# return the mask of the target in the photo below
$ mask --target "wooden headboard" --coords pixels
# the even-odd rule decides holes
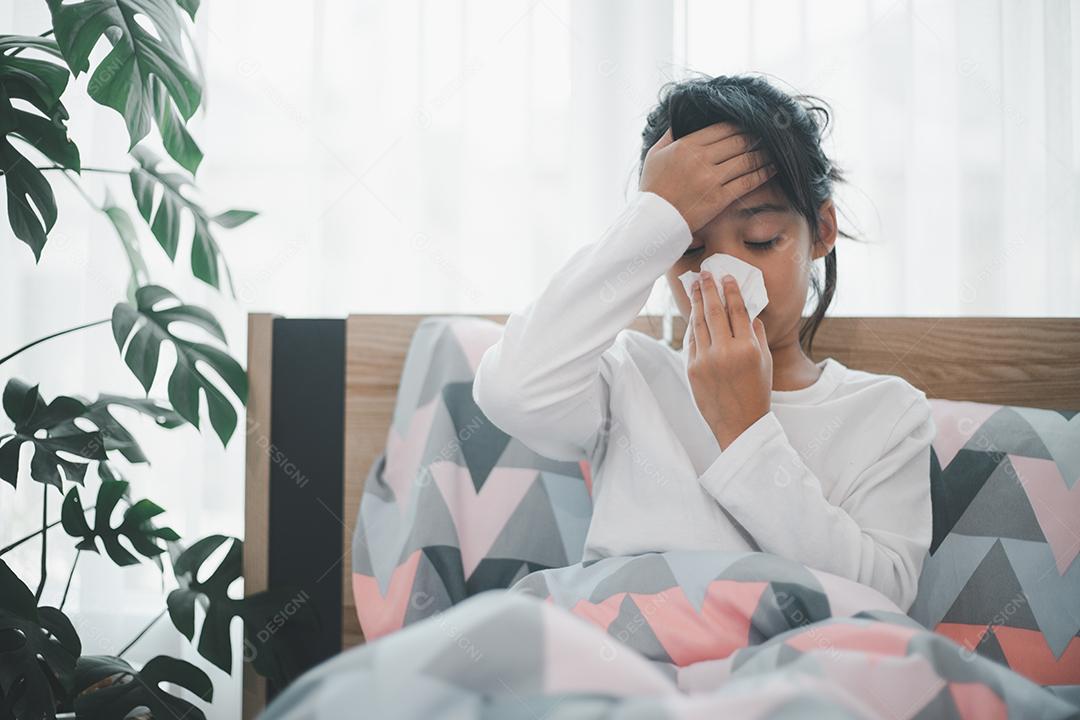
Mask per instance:
[[[365,479],[372,465],[384,449],[405,356],[414,331],[426,315],[352,315],[345,319],[292,319],[252,313],[248,326],[249,401],[247,406],[246,495],[244,565],[246,595],[283,582],[303,585],[324,616],[323,636],[315,645],[315,653],[322,658],[363,641],[351,592],[351,539]],[[831,356],[852,368],[901,376],[932,397],[1080,411],[1080,318],[838,317],[824,319],[814,342],[814,361]],[[244,664],[244,717],[253,717],[273,691]],[[660,338],[661,317],[641,315],[630,327]],[[685,320],[676,317],[672,334],[678,347],[685,328]],[[507,315],[477,315],[503,324]]]

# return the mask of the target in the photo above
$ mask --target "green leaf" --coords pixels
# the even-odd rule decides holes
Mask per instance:
[[[133,409],[155,420],[158,426],[167,429],[172,429],[182,425],[186,422],[181,416],[169,407],[154,399],[146,398],[135,398],[110,394],[101,394],[95,402],[88,405],[88,409],[92,410],[98,407],[121,406]]]
[[[0,698],[17,718],[55,717],[57,702],[70,694],[73,684],[76,660],[81,653],[81,642],[69,619],[56,608],[37,606],[32,592],[14,573],[4,561],[0,560]]]
[[[180,218],[184,211],[190,212],[193,220],[193,231],[190,264],[194,276],[218,289],[222,287],[222,272],[226,276],[234,293],[232,278],[210,227],[213,220],[201,206],[183,194],[184,187],[194,187],[189,179],[180,174],[159,170],[160,158],[146,148],[138,147],[131,154],[140,164],[130,172],[132,191],[140,213],[149,225],[153,234],[170,259],[175,261],[180,239]]]
[[[115,469],[107,462],[100,462],[97,466],[97,473],[100,480],[104,482],[114,482],[123,481],[123,479]],[[166,550],[171,556],[173,548],[178,545],[179,536],[167,529],[161,539],[165,540]],[[155,554],[149,558],[162,574],[161,577],[161,590],[164,594],[165,587],[164,564],[162,560],[164,553],[160,554]],[[130,498],[125,494],[124,500],[130,503]]]
[[[91,421],[103,435],[106,451],[118,451],[131,463],[149,463],[149,460],[132,434],[111,412],[111,406],[124,406],[135,410],[153,419],[158,426],[165,429],[173,429],[186,423],[183,417],[167,406],[154,399],[146,398],[133,398],[103,393],[96,401],[90,402],[80,399],[85,403],[86,409],[82,416]]]
[[[130,274],[126,294],[130,302],[134,302],[134,292],[140,286],[148,283],[150,279],[149,269],[141,252],[141,248],[134,225],[127,211],[116,204],[111,192],[107,188],[103,210],[115,229],[119,238],[130,268]]]
[[[92,73],[87,91],[94,100],[119,112],[125,119],[132,148],[148,134],[152,121],[156,121],[166,135],[163,119],[167,125],[175,118],[190,119],[201,102],[201,88],[196,74],[189,66],[181,40],[183,21],[176,0],[48,0],[57,42],[72,72],[76,75],[89,69],[89,55],[103,37],[113,48]],[[194,154],[182,151],[175,159],[194,173],[197,165],[191,166]],[[171,155],[178,146],[175,139],[165,144]],[[152,25],[153,33],[138,23],[137,17]]]
[[[245,658],[252,662],[256,671],[284,686],[317,660],[310,653],[307,641],[319,626],[318,615],[306,592],[283,588],[266,591],[241,599],[231,597],[227,591],[241,575],[242,540],[221,535],[213,535],[200,540],[179,554],[173,562],[174,573],[180,587],[169,594],[167,601],[170,617],[175,627],[190,640],[195,640],[195,605],[203,607],[204,615],[198,643],[199,653],[222,670],[231,673],[233,653],[229,628],[234,617],[242,617],[244,624]],[[205,581],[197,580],[210,556],[227,543],[225,555]]]
[[[79,658],[75,672],[74,685],[77,693],[74,702],[75,713],[79,720],[112,720],[140,715],[134,711],[139,708],[147,708],[151,717],[164,719],[179,718],[194,720],[205,720],[205,714],[196,705],[166,692],[161,687],[161,683],[171,683],[183,688],[209,703],[213,698],[213,687],[209,676],[199,668],[186,661],[165,656],[153,657],[138,673],[125,661],[119,658],[103,656],[85,656]]]
[[[63,57],[62,56],[54,39],[48,36],[28,35],[0,34],[0,53],[7,53],[14,50],[20,50],[26,48],[32,48],[42,50],[59,58]]]
[[[228,588],[241,576],[242,541],[221,535],[213,535],[200,540],[180,554],[173,567],[180,587],[170,592],[167,602],[170,617],[175,627],[190,640],[194,640],[195,626],[195,607],[197,603],[203,607],[204,615],[198,646],[199,653],[217,667],[230,674],[232,669],[232,650],[230,627],[232,619],[240,613],[241,601],[228,596]],[[205,581],[197,580],[201,568],[211,554],[225,543],[230,543],[225,556]]]
[[[68,114],[60,99],[71,75],[65,66],[43,59],[11,55],[8,51],[24,48],[34,49],[61,59],[61,55],[54,39],[48,38],[8,35],[0,35],[0,84],[9,100],[15,98],[25,100],[56,124],[60,125],[68,119]],[[6,107],[0,110],[1,117],[10,104],[6,103]]]
[[[58,396],[48,405],[41,398],[36,385],[32,387],[17,379],[11,379],[4,388],[3,399],[4,410],[15,426],[15,433],[4,440],[0,448],[0,478],[17,487],[20,451],[23,444],[29,443],[35,448],[31,464],[31,478],[36,481],[53,485],[62,490],[61,469],[65,479],[82,484],[88,463],[76,462],[59,456],[58,452],[70,453],[89,460],[107,460],[104,438],[101,431],[84,431],[71,421],[85,415],[86,405],[74,397]],[[37,436],[42,429],[46,433],[44,437]]]
[[[41,253],[47,240],[47,234],[52,230],[57,218],[57,209],[53,191],[41,172],[5,139],[0,138],[0,172],[6,180],[7,199],[9,222],[14,234],[31,248],[36,261],[40,260]]]
[[[137,289],[135,306],[122,301],[114,307],[112,322],[114,338],[128,366],[148,393],[157,373],[161,342],[168,341],[175,347],[177,359],[168,383],[168,396],[171,404],[178,414],[198,429],[200,420],[200,392],[205,396],[211,424],[225,446],[228,442],[237,426],[237,413],[229,399],[204,375],[197,363],[204,363],[221,378],[242,404],[246,403],[248,390],[246,373],[236,360],[218,347],[177,337],[170,328],[174,322],[198,326],[225,344],[224,331],[212,314],[200,307],[183,304],[172,292],[158,285],[148,285]]]
[[[169,527],[157,527],[150,521],[165,511],[149,500],[139,500],[127,508],[119,525],[113,528],[111,519],[118,502],[127,496],[129,484],[122,480],[103,480],[99,488],[95,508],[95,521],[93,529],[89,526],[77,487],[71,488],[64,500],[61,511],[62,526],[67,534],[82,540],[75,546],[80,550],[99,552],[96,540],[100,539],[107,554],[119,566],[134,565],[140,561],[119,542],[121,537],[127,538],[137,552],[146,558],[153,558],[167,550],[154,540],[176,541],[180,536]]]
[[[21,110],[14,110],[13,114],[15,125],[8,135],[17,137],[31,145],[41,153],[62,167],[81,172],[80,156],[77,146],[68,137],[66,127],[59,125],[44,117]]]
[[[178,114],[169,99],[163,84],[155,79],[152,83],[152,96],[154,112],[165,149],[179,164],[194,175],[203,158],[203,153],[188,131],[185,120]]]
[[[247,222],[257,216],[257,212],[248,210],[232,209],[213,217],[211,221],[227,228],[234,228]]]
[[[178,5],[188,13],[193,21],[200,4],[200,0],[177,0]]]
[[[59,57],[59,50],[52,39],[0,34],[0,172],[5,178],[9,223],[15,235],[30,247],[37,262],[57,218],[56,200],[49,183],[33,163],[11,144],[11,137],[27,143],[60,166],[79,171],[81,166],[78,148],[68,137],[64,123],[69,115],[59,99],[68,83],[69,73],[66,67],[49,60],[10,55],[7,51],[23,48],[34,49]],[[24,100],[43,114],[38,115],[13,106],[12,99]]]

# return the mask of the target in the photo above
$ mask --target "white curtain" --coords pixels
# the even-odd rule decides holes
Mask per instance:
[[[688,64],[716,75],[752,67],[776,75],[802,91],[820,95],[833,105],[836,123],[830,149],[852,182],[838,193],[868,241],[838,243],[839,285],[832,314],[1076,316],[1080,311],[1080,30],[1080,3],[1057,0],[1042,3],[1018,0],[938,2],[847,0],[825,3],[790,0],[722,3],[688,0],[682,29]]]
[[[237,357],[245,357],[245,312],[270,311],[290,316],[343,316],[348,313],[504,313],[528,303],[576,248],[595,239],[619,212],[632,185],[642,124],[661,84],[693,70],[715,75],[757,71],[828,101],[836,114],[828,149],[851,179],[838,198],[866,242],[839,241],[839,287],[832,314],[1077,316],[1080,312],[1080,5],[1070,0],[895,0],[591,0],[319,0],[273,9],[253,0],[204,1],[195,32],[208,75],[204,109],[191,126],[207,156],[197,178],[206,206],[256,208],[262,217],[220,237],[239,287],[240,303],[228,302],[152,251],[154,280],[219,313]],[[125,287],[124,262],[109,226],[56,177],[61,218],[38,266],[2,222],[0,355],[38,336],[107,315]],[[132,419],[155,466],[130,470],[136,497],[152,497],[168,509],[167,522],[186,537],[242,532],[243,437],[224,449],[210,432],[160,431]],[[84,552],[68,603],[90,652],[115,652],[164,606],[159,577],[152,565],[122,569]],[[108,328],[99,327],[34,348],[0,370],[39,383],[46,396],[141,391],[117,356]],[[126,136],[120,117],[85,100],[85,74],[67,100],[85,166],[123,167]],[[25,481],[17,493],[0,482],[0,544],[32,531],[41,518],[40,489]],[[4,32],[36,33],[49,24],[42,3],[0,0]],[[164,620],[131,651],[133,663],[163,652],[198,658]],[[237,717],[239,680],[208,667],[216,686],[213,718]],[[58,603],[72,554],[52,553],[45,602]],[[29,543],[7,557],[25,579],[37,578],[37,544]],[[660,282],[645,311],[662,314],[670,300]],[[131,197],[124,178],[107,178],[116,198]],[[96,201],[104,194],[100,177],[88,177],[87,186]],[[54,549],[71,545],[58,528],[49,537]],[[166,372],[153,393],[164,398]]]

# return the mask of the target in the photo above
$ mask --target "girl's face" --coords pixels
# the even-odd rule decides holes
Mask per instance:
[[[688,270],[700,271],[702,260],[714,253],[729,254],[755,266],[762,272],[769,302],[760,315],[770,339],[770,346],[793,333],[796,338],[808,292],[812,260],[825,255],[831,250],[836,238],[835,207],[830,199],[819,208],[818,242],[813,244],[808,220],[791,207],[776,181],[770,181],[738,199],[693,235],[686,253],[665,274],[681,314],[688,319],[692,304],[677,276]]]

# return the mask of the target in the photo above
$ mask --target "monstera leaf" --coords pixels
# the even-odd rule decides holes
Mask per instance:
[[[14,55],[14,51],[32,49],[57,58],[62,57],[56,42],[51,38],[15,35],[0,35],[0,84],[4,87],[9,98],[18,98],[26,101],[55,123],[60,124],[70,117],[60,100],[70,76],[66,67],[48,60]]]
[[[241,575],[242,540],[221,535],[214,535],[202,539],[178,554],[172,565],[180,587],[169,594],[167,601],[170,617],[175,627],[191,641],[195,637],[195,605],[202,607],[204,616],[198,644],[199,653],[222,670],[231,673],[233,655],[230,626],[234,616],[244,620],[245,658],[253,662],[256,671],[283,684],[296,677],[309,664],[303,641],[319,626],[318,617],[306,592],[285,588],[262,592],[240,599],[231,597],[227,591]],[[224,556],[206,580],[198,580],[208,559],[225,543],[229,543]]]
[[[112,326],[115,340],[127,364],[148,393],[158,370],[160,346],[163,341],[169,341],[175,348],[177,359],[168,384],[169,401],[178,414],[193,425],[199,428],[200,391],[205,395],[211,423],[223,444],[227,444],[237,426],[237,414],[230,401],[203,373],[197,362],[204,363],[223,379],[242,404],[247,401],[247,377],[242,367],[227,353],[214,346],[177,337],[171,330],[172,323],[184,323],[202,328],[224,344],[226,340],[223,330],[215,318],[203,308],[184,304],[170,291],[157,285],[147,285],[136,290],[136,304],[118,303],[113,309]]]
[[[181,174],[160,170],[161,159],[150,150],[140,147],[131,152],[140,165],[130,171],[131,188],[140,213],[149,225],[153,234],[170,259],[174,261],[179,246],[181,217],[185,210],[193,217],[193,231],[190,262],[192,272],[195,277],[219,289],[222,285],[221,273],[225,274],[231,290],[235,293],[231,276],[212,232],[212,225],[217,224],[228,228],[235,227],[251,219],[257,213],[241,210],[231,210],[216,216],[211,216],[198,204],[184,195],[184,186],[191,186],[191,182]]]
[[[52,39],[0,34],[0,171],[5,179],[9,220],[14,234],[31,248],[37,262],[57,217],[55,198],[51,188],[41,171],[10,142],[10,138],[18,138],[61,166],[80,171],[80,160],[77,146],[68,139],[65,124],[68,114],[60,100],[68,81],[69,73],[65,67],[47,59],[30,58],[14,55],[15,50],[31,49],[60,58],[59,48]],[[36,114],[14,106],[12,99],[23,100],[42,114]]]
[[[66,697],[71,691],[77,659],[81,653],[81,642],[71,623],[63,613],[52,607],[37,607],[33,593],[0,559],[0,712],[19,718],[54,718],[58,699]]]
[[[70,453],[89,460],[107,460],[104,437],[100,431],[85,431],[70,421],[85,414],[86,404],[75,398],[59,395],[48,405],[41,399],[37,385],[31,387],[24,382],[13,378],[6,385],[3,394],[3,408],[15,426],[13,434],[0,443],[0,478],[16,487],[19,471],[19,455],[22,444],[29,443],[35,448],[31,464],[31,477],[36,481],[53,485],[62,490],[61,469],[65,479],[82,484],[88,463],[72,461],[60,456],[58,452]],[[47,434],[39,438],[41,430]]]
[[[165,692],[159,685],[167,682],[183,688],[209,703],[213,698],[212,682],[205,672],[188,662],[160,655],[147,662],[139,673],[121,658],[101,656],[85,656],[79,658],[75,671],[74,685],[77,693],[74,700],[75,715],[80,720],[113,720],[130,717],[144,717],[135,710],[142,708],[149,710],[149,717],[164,719],[181,718],[196,720],[205,720],[205,714],[194,704]]]
[[[112,414],[110,410],[112,406],[128,407],[152,418],[158,427],[165,429],[174,429],[187,422],[177,413],[169,407],[149,398],[133,398],[103,393],[96,401],[87,403],[85,416],[100,429],[106,440],[106,450],[117,450],[131,463],[149,463],[149,460],[131,434]]]
[[[57,219],[57,210],[53,191],[41,172],[5,139],[0,137],[0,166],[6,185],[9,222],[14,234],[31,248],[35,261],[39,260],[47,239],[47,235],[52,229]]]
[[[241,575],[242,541],[221,535],[213,535],[200,540],[182,552],[172,565],[180,587],[170,592],[166,602],[173,625],[190,640],[194,640],[196,603],[203,608],[204,616],[198,648],[200,654],[225,672],[232,673],[232,646],[229,628],[233,617],[239,615],[242,601],[229,596],[228,589]],[[210,556],[226,542],[231,543],[224,557],[206,580],[198,581],[199,571]]]
[[[158,124],[166,149],[182,166],[194,174],[203,156],[183,126],[201,103],[201,89],[196,72],[189,66],[182,42],[182,20],[176,0],[48,0],[58,44],[69,67],[76,76],[89,69],[89,55],[101,39],[107,39],[113,49],[99,63],[88,82],[88,92],[94,100],[119,112],[125,119],[132,149],[148,134],[152,121]],[[139,23],[141,18],[150,28]]]
[[[135,438],[126,427],[117,420],[110,410],[111,406],[124,406],[135,410],[153,419],[159,428],[171,429],[181,426],[186,422],[181,416],[169,407],[152,398],[134,398],[109,394],[102,394],[93,403],[79,398],[85,405],[85,410],[82,416],[92,422],[102,433],[106,451],[118,451],[131,463],[150,463]],[[57,429],[78,429],[72,420]]]
[[[0,125],[9,137],[14,136],[25,142],[62,167],[81,172],[79,149],[68,137],[67,128],[62,124],[45,117],[12,106],[9,97],[0,97]]]
[[[77,487],[71,488],[64,500],[61,512],[62,527],[70,536],[81,538],[76,549],[98,552],[96,539],[100,539],[109,557],[120,567],[135,564],[140,561],[120,543],[120,537],[126,537],[138,553],[148,558],[153,558],[165,552],[165,548],[156,544],[155,540],[178,541],[180,536],[169,527],[155,527],[150,520],[165,511],[148,499],[139,500],[127,508],[119,525],[114,528],[111,523],[112,515],[119,501],[127,495],[129,483],[122,480],[103,480],[99,488],[94,510],[95,520],[93,529],[88,525]]]
[[[185,119],[178,114],[170,101],[167,89],[163,83],[154,78],[151,81],[151,96],[153,112],[166,150],[179,164],[194,175],[203,158],[203,153],[187,129]]]

